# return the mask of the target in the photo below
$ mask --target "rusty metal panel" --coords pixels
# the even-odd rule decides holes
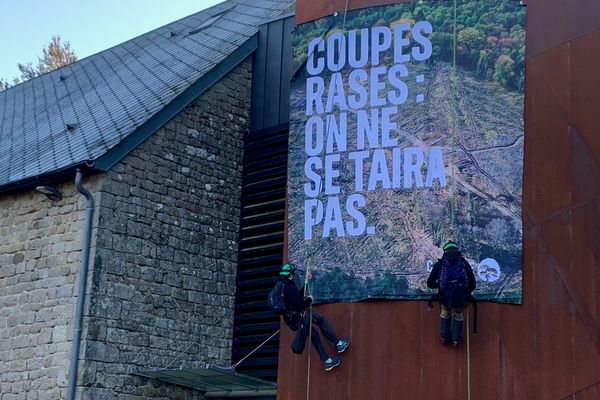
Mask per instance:
[[[457,350],[442,347],[437,340],[438,309],[427,313],[425,302],[380,301],[318,306],[318,310],[327,315],[340,335],[348,334],[353,341],[339,368],[329,372],[323,371],[315,351],[311,349],[310,399],[458,399],[486,399],[541,399],[588,400],[600,398],[600,229],[600,94],[600,31],[590,32],[600,26],[600,2],[583,0],[573,2],[529,0],[525,124],[526,128],[523,205],[524,215],[523,306],[479,303],[479,334],[470,336],[470,355],[464,346]],[[279,358],[278,399],[307,399],[307,352],[298,357],[290,352],[291,332],[283,326]],[[335,2],[325,2],[331,8]]]
[[[528,13],[530,17],[527,24],[527,54],[531,57],[582,35],[600,28],[600,2],[596,0],[525,0],[528,7]]]
[[[572,123],[579,131],[590,150],[590,154],[594,157],[597,166],[600,161],[600,140],[598,140],[598,129],[600,125],[600,98],[599,94],[600,86],[600,36],[600,29],[570,42],[570,64],[569,79],[572,83],[570,100],[571,108],[570,114]],[[600,9],[594,16],[600,21]],[[596,2],[600,8],[600,1]]]
[[[327,316],[340,336],[349,335],[353,341],[349,351],[341,355],[342,366],[326,374],[315,352],[311,355],[310,398],[360,399],[435,398],[442,392],[448,394],[449,398],[466,398],[466,354],[438,345],[437,332],[438,311],[426,312],[426,302],[407,302],[378,301],[359,303],[324,305],[315,308]],[[293,355],[287,346],[282,346],[280,354],[278,399],[297,399],[306,397],[308,356],[306,351],[302,356]],[[445,361],[447,368],[426,367],[432,360]],[[290,343],[292,336],[286,328],[281,343]]]
[[[541,233],[537,240],[538,258],[539,262],[534,284],[536,288],[535,298],[538,303],[536,308],[531,311],[536,313],[536,321],[533,332],[538,332],[538,340],[535,351],[537,376],[540,391],[547,399],[560,398],[572,392],[571,384],[572,376],[564,371],[572,371],[572,339],[580,335],[572,329],[574,314],[572,299],[568,290],[568,281],[564,278],[568,276],[569,264],[557,257],[564,249],[567,253],[571,250],[560,241],[564,238],[564,222],[559,218],[553,218],[541,223]]]
[[[541,218],[548,216],[552,211],[566,206],[570,200],[569,190],[556,190],[556,188],[568,188],[570,183],[570,174],[568,168],[548,168],[547,160],[561,160],[561,163],[569,163],[570,154],[569,147],[569,133],[567,116],[561,109],[553,88],[552,73],[546,73],[553,70],[556,64],[542,61],[541,64],[536,58],[529,60],[526,66],[526,72],[525,143],[531,151],[525,154],[525,158],[531,158],[533,170],[528,170],[526,165],[524,175],[533,174],[534,181],[533,186],[533,204],[523,204],[524,214],[532,213]],[[568,58],[568,45],[563,45],[563,52]],[[525,184],[524,194],[528,189]],[[544,185],[536,184],[545,181]]]
[[[571,213],[573,226],[582,228],[573,231],[571,239],[573,251],[572,256],[573,273],[570,282],[575,292],[582,294],[578,306],[585,318],[585,328],[590,337],[585,342],[588,349],[595,347],[596,351],[600,352],[600,298],[598,286],[599,282],[598,273],[599,259],[593,254],[597,252],[597,246],[593,249],[593,240],[597,240],[600,222],[598,206],[598,200],[576,209]],[[597,268],[589,268],[585,266],[595,266]],[[576,369],[581,367],[577,364]],[[578,341],[577,345],[582,344]]]
[[[560,400],[595,400],[600,399],[600,382],[596,383],[583,389],[574,394],[569,396]]]

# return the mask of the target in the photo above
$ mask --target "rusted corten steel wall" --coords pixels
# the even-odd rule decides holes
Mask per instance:
[[[352,337],[352,347],[342,355],[342,365],[333,371],[324,372],[315,351],[311,349],[310,399],[461,399],[479,399],[556,399],[585,400],[600,399],[600,0],[528,0],[523,217],[524,232],[523,287],[523,306],[479,303],[479,334],[471,335],[469,360],[465,345],[457,350],[441,347],[437,337],[438,310],[427,312],[425,301],[387,301],[317,306],[317,310],[327,315],[339,333]],[[290,352],[291,332],[283,326],[279,356],[278,399],[307,399],[307,352],[299,357]],[[346,0],[316,2],[301,0],[298,4],[297,23],[344,8]]]

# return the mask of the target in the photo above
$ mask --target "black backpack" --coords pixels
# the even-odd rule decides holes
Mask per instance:
[[[270,310],[275,314],[279,315],[283,315],[287,309],[284,296],[285,284],[281,281],[277,281],[274,286],[269,293],[268,298],[268,305]]]
[[[463,262],[462,257],[458,257],[451,262],[448,258],[444,257],[442,260],[442,264],[440,274],[438,279],[439,291],[439,300],[445,303],[457,305],[466,302],[468,295],[468,278],[464,261]]]

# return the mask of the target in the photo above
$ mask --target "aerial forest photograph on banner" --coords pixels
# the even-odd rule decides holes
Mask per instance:
[[[432,266],[442,255],[443,242],[453,240],[473,269],[477,285],[474,295],[477,300],[522,304],[522,210],[526,7],[514,0],[422,0],[340,12],[296,26],[293,36],[294,73],[291,87],[288,180],[288,259],[302,271],[311,270],[310,290],[316,303],[352,302],[370,299],[428,299],[435,293],[425,285]]]

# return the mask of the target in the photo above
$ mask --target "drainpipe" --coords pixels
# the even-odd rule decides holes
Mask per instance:
[[[75,185],[79,192],[87,198],[85,223],[80,274],[80,280],[78,290],[76,312],[74,324],[70,365],[70,369],[68,381],[68,385],[67,400],[74,400],[76,382],[77,378],[80,342],[86,287],[92,229],[94,201],[92,194],[82,186],[82,171],[78,167],[75,180]]]

